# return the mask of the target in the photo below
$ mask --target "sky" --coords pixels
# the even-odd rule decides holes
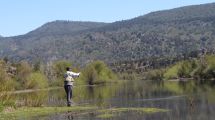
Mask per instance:
[[[48,22],[59,20],[82,21],[109,22],[108,23],[116,21],[124,20],[129,19],[155,11],[169,9],[184,6],[202,4],[215,2],[215,0],[0,0],[0,35],[5,37],[19,35],[24,34],[35,29]]]

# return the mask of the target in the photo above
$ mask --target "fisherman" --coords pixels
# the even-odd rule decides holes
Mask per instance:
[[[72,102],[72,99],[71,101],[72,97],[72,91],[74,80],[75,77],[79,77],[80,75],[80,73],[76,73],[71,71],[71,68],[67,67],[66,69],[66,73],[64,75],[65,80],[64,83],[64,87],[67,97],[67,106],[71,106]]]

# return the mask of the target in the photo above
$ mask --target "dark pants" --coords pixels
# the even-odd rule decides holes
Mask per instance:
[[[72,100],[72,85],[64,85],[64,87],[67,97],[67,106],[70,106],[72,102],[71,98]]]

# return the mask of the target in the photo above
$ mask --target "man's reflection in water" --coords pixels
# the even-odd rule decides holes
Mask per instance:
[[[67,120],[73,120],[74,118],[72,113],[70,112],[72,111],[68,111],[66,115],[67,116]]]

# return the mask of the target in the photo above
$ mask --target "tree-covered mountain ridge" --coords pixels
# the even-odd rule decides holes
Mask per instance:
[[[154,12],[128,20],[119,21],[111,23],[84,22],[64,21],[58,21],[50,22],[26,34],[12,37],[0,38],[0,57],[7,57],[14,60],[25,60],[32,61],[40,59],[46,62],[61,59],[67,59],[79,63],[85,63],[96,59],[103,60],[107,62],[110,62],[126,60],[135,60],[153,57],[174,57],[200,50],[205,47],[208,51],[214,51],[215,45],[215,3],[209,3],[211,4],[194,5],[167,10]]]

